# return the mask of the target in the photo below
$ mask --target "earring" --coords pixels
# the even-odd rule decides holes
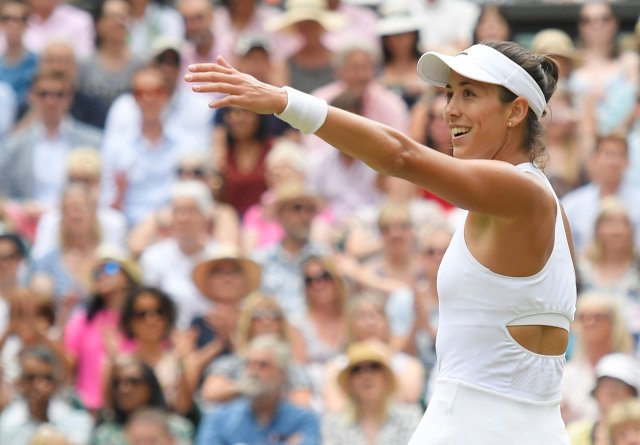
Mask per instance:
[[[512,127],[512,121],[508,121],[508,124],[507,122],[508,127]]]

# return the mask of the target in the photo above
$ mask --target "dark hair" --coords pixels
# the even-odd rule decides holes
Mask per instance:
[[[27,248],[25,242],[18,234],[14,233],[5,233],[0,235],[0,241],[8,241],[13,244],[16,251],[19,255],[21,259],[24,259],[28,253]]]
[[[269,119],[268,115],[261,114],[250,112],[256,115],[258,122],[257,128],[252,136],[253,138],[263,142],[269,138],[270,134],[268,126],[269,124],[268,118]],[[235,143],[235,139],[229,130],[229,127],[225,120],[223,124],[226,129],[226,139],[228,147],[233,150]],[[223,115],[223,120],[228,116],[228,112]]]
[[[134,316],[134,308],[136,300],[143,295],[150,295],[154,297],[159,304],[160,308],[167,319],[167,337],[175,324],[176,316],[176,308],[174,303],[168,294],[157,288],[151,287],[142,287],[136,289],[129,293],[121,309],[120,324],[122,331],[131,339],[135,337],[132,328],[132,323]]]
[[[49,346],[41,345],[36,345],[34,346],[28,347],[20,352],[19,357],[19,361],[22,372],[23,363],[29,359],[34,359],[40,362],[45,363],[53,368],[55,377],[60,379],[62,370],[60,360],[53,350]]]
[[[345,110],[358,115],[363,115],[363,98],[355,96],[348,91],[344,91],[335,97],[330,103],[330,105],[340,109]]]
[[[381,36],[381,42],[383,59],[384,65],[393,61],[393,55],[388,47],[387,41],[389,36]],[[420,50],[419,31],[410,32],[414,38],[414,43],[412,47],[412,57],[416,60],[418,60],[422,54]]]
[[[498,51],[522,67],[534,80],[540,88],[547,103],[555,90],[558,82],[558,65],[551,57],[541,54],[535,54],[513,42],[481,42],[485,45]],[[529,149],[530,161],[541,168],[545,166],[548,160],[548,155],[544,140],[544,130],[535,112],[529,109],[527,118],[523,144]],[[500,100],[504,103],[513,102],[518,96],[505,88],[501,88]],[[543,116],[547,113],[543,111]]]
[[[131,0],[101,0],[93,7],[91,11],[94,23],[94,30],[96,30],[95,37],[95,47],[99,48],[102,42],[101,41],[97,31],[98,22],[103,18],[104,14],[104,8],[107,3],[111,1],[120,1],[127,4],[130,10],[132,7]]]
[[[99,293],[94,293],[90,298],[87,307],[87,313],[86,317],[88,321],[92,321],[95,316],[106,306],[103,298]],[[139,287],[135,279],[129,275],[124,267],[121,267],[120,270],[124,275],[128,281],[127,288],[130,293]]]
[[[109,386],[109,392],[113,407],[113,411],[114,421],[120,425],[124,425],[132,413],[125,412],[118,404],[117,399],[114,395],[115,389],[115,379],[117,370],[129,366],[134,366],[139,368],[142,372],[142,378],[149,388],[149,392],[150,396],[148,402],[143,406],[168,410],[168,406],[165,399],[163,391],[154,371],[149,365],[140,359],[135,357],[130,357],[126,360],[115,365],[111,376],[111,380]]]
[[[508,29],[508,33],[507,40],[511,41],[513,36],[512,29],[509,21],[506,15],[504,9],[500,5],[493,3],[486,3],[481,6],[480,12],[477,18],[473,29],[472,36],[472,43],[475,44],[479,43],[477,37],[477,30],[481,21],[487,13],[491,12],[495,12],[507,23]]]

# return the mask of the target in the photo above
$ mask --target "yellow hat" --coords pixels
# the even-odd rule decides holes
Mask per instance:
[[[328,9],[326,0],[288,0],[286,3],[285,11],[279,16],[267,22],[267,28],[271,31],[275,31],[288,29],[295,24],[300,22],[309,20],[317,22],[327,31],[334,31],[346,25],[346,18],[341,14]]]
[[[138,285],[142,284],[142,276],[140,271],[136,262],[129,257],[123,250],[111,245],[102,245],[98,248],[97,255],[96,267],[101,264],[109,260],[117,262],[128,277]]]
[[[355,343],[349,346],[347,353],[348,357],[348,364],[338,375],[338,383],[345,393],[349,394],[349,379],[354,368],[358,365],[364,363],[377,363],[382,365],[382,371],[386,374],[390,387],[390,392],[396,391],[397,381],[393,371],[390,366],[389,357],[391,352],[385,344],[377,341],[368,340]]]

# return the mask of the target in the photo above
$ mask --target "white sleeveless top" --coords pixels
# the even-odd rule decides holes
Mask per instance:
[[[575,273],[563,223],[562,214],[558,203],[553,251],[543,269],[530,277],[510,277],[493,272],[476,260],[468,249],[464,237],[464,223],[459,226],[444,256],[438,273],[439,313],[439,324],[436,347],[439,364],[438,377],[456,380],[522,400],[536,402],[560,401],[560,384],[565,361],[564,355],[554,356],[541,355],[527,350],[514,340],[507,329],[507,325],[550,325],[568,329],[574,315],[576,299]],[[542,172],[530,163],[515,166],[520,170],[530,172],[541,178],[551,190],[551,185]]]

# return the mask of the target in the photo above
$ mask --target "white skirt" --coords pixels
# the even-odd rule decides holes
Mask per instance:
[[[560,402],[531,402],[514,398],[457,381],[441,378],[437,382],[426,412],[408,444],[410,445],[571,445],[560,413]]]

